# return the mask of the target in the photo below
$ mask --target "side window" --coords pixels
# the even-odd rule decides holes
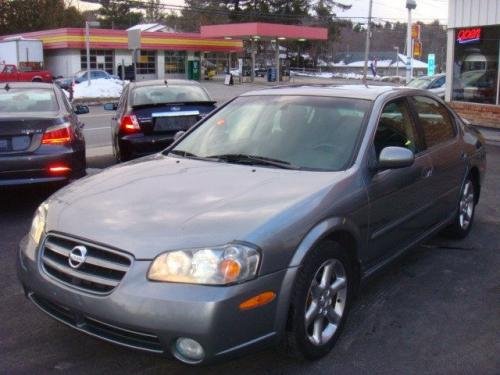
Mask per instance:
[[[417,96],[413,98],[418,118],[419,124],[422,130],[426,146],[429,148],[454,138],[455,134],[455,128],[449,113],[445,107],[432,98],[421,96]]]
[[[382,112],[375,136],[374,143],[376,151],[378,157],[382,149],[389,146],[393,146],[404,147],[409,149],[416,153],[418,151],[416,143],[417,138],[411,119],[409,108],[405,100],[402,99],[387,103]]]

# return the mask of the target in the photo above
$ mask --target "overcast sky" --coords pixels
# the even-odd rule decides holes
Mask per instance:
[[[417,8],[412,13],[413,20],[420,20],[425,22],[429,22],[437,18],[442,23],[446,23],[448,11],[448,0],[416,0],[417,4]],[[385,19],[397,19],[405,21],[407,17],[406,0],[373,0],[373,16]],[[341,0],[347,4],[352,4],[352,8],[344,12],[338,11],[336,16],[343,17],[367,17],[368,14],[369,0]]]
[[[417,4],[417,8],[413,13],[413,19],[426,22],[430,22],[435,19],[439,19],[444,25],[447,21],[448,7],[448,0],[416,0]],[[373,0],[373,16],[377,18],[387,19],[391,21],[399,20],[404,21],[407,19],[407,11],[405,7],[406,0]],[[338,11],[336,16],[343,17],[368,17],[369,0],[336,0],[348,4],[352,4],[352,8],[346,12]],[[184,0],[160,0],[166,4],[184,5]],[[84,9],[89,7],[80,1],[80,8]],[[356,22],[357,18],[352,20]],[[363,19],[358,20],[363,22]]]

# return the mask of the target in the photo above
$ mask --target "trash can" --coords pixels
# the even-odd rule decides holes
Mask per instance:
[[[189,80],[194,80],[199,81],[200,79],[200,61],[195,60],[192,60],[188,61],[188,72],[187,76]]]
[[[276,68],[272,67],[268,69],[267,74],[267,81],[270,82],[275,82],[276,80]]]

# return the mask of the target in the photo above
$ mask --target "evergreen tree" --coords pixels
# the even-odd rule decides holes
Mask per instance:
[[[101,27],[106,28],[121,29],[125,29],[141,22],[143,17],[142,13],[137,11],[133,11],[131,5],[131,0],[101,0],[101,7],[98,11],[98,19],[101,24]]]

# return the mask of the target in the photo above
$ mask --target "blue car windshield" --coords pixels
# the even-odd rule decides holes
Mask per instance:
[[[211,158],[222,161],[237,162],[236,156],[250,156],[252,160],[262,159],[273,161],[303,169],[336,171],[345,169],[352,160],[361,131],[371,103],[367,100],[317,96],[273,96],[274,95],[240,97],[228,104],[196,128],[173,149],[173,154],[204,158]]]

